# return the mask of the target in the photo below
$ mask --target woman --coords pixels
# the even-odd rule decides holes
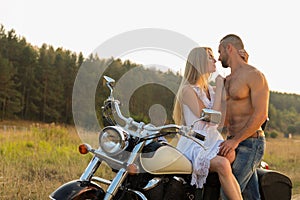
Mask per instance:
[[[224,81],[222,77],[218,76],[216,79],[216,89],[209,85],[209,79],[212,73],[216,71],[215,61],[211,48],[199,47],[193,49],[189,54],[185,70],[184,76],[178,91],[173,113],[173,117],[176,124],[183,124],[189,126],[197,119],[199,119],[203,108],[211,108],[217,110],[221,110],[221,99]],[[202,188],[209,172],[217,172],[220,180],[221,186],[227,197],[235,200],[242,199],[240,188],[231,170],[230,160],[232,163],[234,155],[231,155],[229,159],[218,155],[219,145],[223,140],[222,135],[217,131],[217,126],[203,121],[199,121],[194,125],[194,129],[202,132],[206,136],[206,140],[202,144],[208,148],[205,150],[198,144],[184,137],[180,138],[176,147],[192,161],[193,169],[191,185],[196,185],[197,188]]]

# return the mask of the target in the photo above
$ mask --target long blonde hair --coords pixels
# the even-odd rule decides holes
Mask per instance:
[[[182,125],[184,122],[183,118],[182,105],[182,98],[183,100],[182,92],[184,87],[188,85],[194,85],[197,83],[199,87],[203,89],[207,89],[208,87],[208,80],[210,76],[210,74],[208,71],[208,62],[209,56],[208,51],[211,51],[211,49],[207,47],[199,47],[192,49],[189,54],[188,57],[186,64],[184,75],[183,77],[176,96],[174,105],[173,114],[173,118],[176,124]]]

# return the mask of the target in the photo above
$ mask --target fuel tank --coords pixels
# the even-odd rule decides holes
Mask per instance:
[[[167,144],[162,144],[158,142],[155,142],[148,145],[144,148],[143,152],[140,156],[140,161],[143,168],[146,172],[157,175],[162,174],[191,174],[192,172],[192,165],[191,163],[180,151],[173,147]]]

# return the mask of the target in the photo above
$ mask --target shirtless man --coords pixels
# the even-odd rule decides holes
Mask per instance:
[[[236,177],[241,189],[244,199],[251,199],[256,200],[260,199],[258,180],[256,169],[259,165],[264,153],[265,139],[261,126],[267,118],[268,113],[269,93],[268,83],[264,75],[254,67],[250,65],[239,55],[239,50],[245,49],[242,40],[236,35],[231,34],[226,36],[220,41],[219,48],[219,60],[224,68],[231,67],[231,74],[226,77],[225,87],[226,95],[226,109],[225,126],[227,126],[228,134],[228,139],[221,144],[219,154],[225,156],[232,151],[236,151],[236,158],[232,166],[233,173]]]

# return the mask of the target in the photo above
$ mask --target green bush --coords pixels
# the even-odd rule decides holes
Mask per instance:
[[[277,138],[278,136],[278,132],[277,131],[273,131],[270,133],[270,137],[273,138]]]

